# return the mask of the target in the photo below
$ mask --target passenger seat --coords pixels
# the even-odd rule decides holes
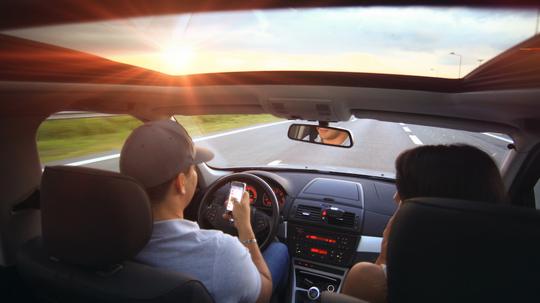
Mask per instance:
[[[434,198],[415,198],[404,202],[395,218],[388,246],[387,270],[388,278],[388,302],[440,303],[471,302],[540,302],[540,211],[505,205],[495,205],[481,202]],[[339,294],[322,293],[322,303],[361,303],[353,298]]]

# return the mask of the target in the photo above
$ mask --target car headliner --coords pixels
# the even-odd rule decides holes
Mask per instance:
[[[246,1],[242,0],[186,0],[182,1],[172,0],[120,0],[116,1],[100,0],[81,1],[63,0],[50,0],[46,1],[34,0],[5,0],[0,3],[0,30],[65,23],[105,20],[143,16],[171,14],[176,13],[260,9],[288,8],[292,6],[296,8],[313,7],[366,6],[402,6],[406,5],[427,6],[458,6],[481,7],[509,7],[513,8],[538,7],[537,1],[531,0],[440,0],[436,1],[428,0],[400,1],[392,0],[365,0],[361,1],[349,0],[336,0],[332,1],[318,0],[295,0],[293,5],[288,1],[265,0]]]

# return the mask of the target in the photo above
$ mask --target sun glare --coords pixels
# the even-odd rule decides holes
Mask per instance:
[[[166,67],[168,73],[173,74],[181,74],[185,73],[189,65],[193,60],[195,56],[194,48],[188,45],[174,45],[165,48],[161,51],[160,58],[162,62],[162,66]]]
[[[90,53],[115,61],[142,67],[171,75],[182,75],[204,73],[249,71],[294,70],[332,71],[398,74],[450,78],[462,77],[513,45],[533,35],[537,26],[537,11],[475,9],[459,8],[408,8],[374,7],[370,8],[345,8],[251,11],[152,16],[122,20],[49,26],[2,32],[15,36]]]

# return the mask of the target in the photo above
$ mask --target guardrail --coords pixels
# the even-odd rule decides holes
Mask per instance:
[[[107,114],[91,112],[79,111],[63,111],[54,114],[48,117],[48,120],[69,119],[88,118],[97,117],[101,117],[118,116],[115,114]]]

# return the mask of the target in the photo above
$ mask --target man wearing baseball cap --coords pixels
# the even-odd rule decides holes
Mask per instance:
[[[120,173],[133,177],[143,185],[151,201],[154,221],[153,233],[148,245],[134,258],[139,262],[188,274],[196,278],[204,284],[216,302],[268,302],[272,294],[272,277],[277,275],[277,280],[281,279],[288,266],[288,256],[286,246],[281,243],[269,246],[273,251],[270,263],[275,270],[270,271],[258,247],[250,222],[249,194],[245,193],[241,202],[234,207],[233,214],[239,237],[234,237],[216,230],[201,230],[197,223],[184,219],[183,213],[193,197],[197,184],[197,173],[194,165],[213,159],[213,153],[206,149],[194,146],[192,139],[181,125],[172,120],[160,120],[146,123],[134,130],[127,139],[122,149],[120,159]]]

